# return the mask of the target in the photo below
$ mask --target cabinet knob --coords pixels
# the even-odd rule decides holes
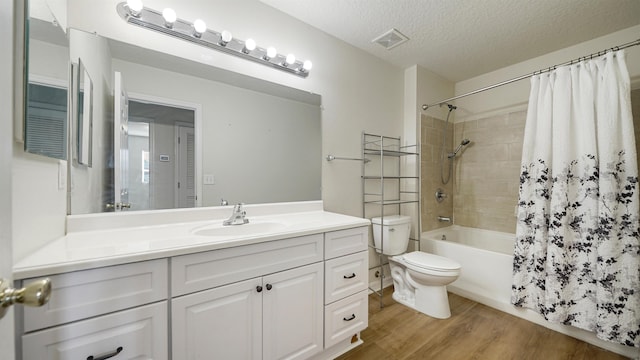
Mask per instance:
[[[345,280],[346,279],[351,279],[356,277],[356,275],[357,274],[353,273],[350,275],[345,275],[343,276]]]
[[[270,284],[266,284],[266,288],[267,290],[271,290],[272,289],[272,285]]]
[[[17,303],[29,306],[41,306],[47,303],[51,294],[51,281],[48,277],[44,279],[32,282],[25,287],[20,289],[11,288],[7,280],[0,279],[0,318],[4,315],[6,308],[16,303]]]
[[[257,292],[262,292],[263,289],[262,286],[257,286],[256,289]]]

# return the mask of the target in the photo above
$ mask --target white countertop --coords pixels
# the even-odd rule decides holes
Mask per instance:
[[[247,206],[247,217],[250,221],[249,227],[240,229],[243,225],[238,225],[239,234],[215,236],[206,236],[195,234],[201,228],[220,228],[222,223],[230,213],[229,208],[217,208],[211,213],[218,216],[224,212],[227,216],[205,220],[177,222],[161,224],[168,217],[180,221],[184,214],[191,214],[190,218],[202,218],[202,216],[193,216],[193,211],[197,211],[202,214],[206,210],[169,211],[159,213],[155,220],[150,220],[148,214],[142,224],[129,223],[110,226],[108,220],[99,219],[100,226],[93,224],[89,226],[71,226],[84,231],[70,232],[65,236],[53,241],[14,265],[13,279],[24,279],[93,268],[168,257],[270,241],[362,226],[366,226],[371,223],[366,219],[323,211],[308,205],[292,207],[293,212],[287,213],[281,205],[277,211],[265,211],[266,206]],[[260,224],[276,225],[262,231]],[[123,215],[110,218],[122,220]],[[252,216],[252,212],[261,215]],[[229,229],[232,234],[236,229]],[[249,231],[244,229],[257,229]],[[96,220],[94,215],[92,221]]]

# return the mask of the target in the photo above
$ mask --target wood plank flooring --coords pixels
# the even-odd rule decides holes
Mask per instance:
[[[369,298],[369,327],[361,333],[364,344],[338,358],[342,360],[355,360],[359,359],[374,360],[416,359],[459,360],[473,359],[482,360],[602,360],[627,359],[622,356],[581,341],[511,315],[450,293],[449,298],[452,315],[449,319],[443,320],[432,318],[395,302],[391,297],[392,289],[386,289],[383,301],[386,307],[379,309],[379,297],[373,293]]]

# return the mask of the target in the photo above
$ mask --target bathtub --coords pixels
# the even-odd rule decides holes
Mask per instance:
[[[448,291],[493,307],[501,308],[510,304],[514,240],[516,235],[508,233],[465,227],[454,225],[448,227],[423,233],[420,240],[421,250],[430,253],[446,257],[457,261],[463,266],[458,280],[447,286]]]
[[[455,225],[444,228],[422,233],[420,240],[421,251],[439,255],[455,260],[461,264],[461,274],[456,281],[447,286],[448,291],[461,296],[559,332],[584,341],[630,358],[640,359],[640,349],[631,348],[598,339],[593,333],[572,327],[548,322],[540,315],[534,311],[515,307],[510,303],[511,291],[513,254],[515,234],[459,226]]]

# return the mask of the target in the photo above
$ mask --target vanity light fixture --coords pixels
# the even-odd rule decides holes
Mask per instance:
[[[287,67],[291,65],[295,64],[296,60],[295,55],[291,54],[288,54],[285,59],[285,62],[281,64],[286,67]]]
[[[297,60],[293,54],[284,55],[278,54],[274,47],[263,48],[257,46],[253,39],[241,40],[235,39],[229,31],[218,32],[208,29],[206,24],[202,19],[197,19],[192,23],[178,18],[174,9],[166,8],[161,12],[144,7],[141,0],[128,0],[120,3],[116,6],[117,11],[121,18],[128,23],[184,40],[212,49],[236,56],[305,78],[309,75],[312,65],[310,60],[303,61]]]
[[[193,28],[194,30],[193,35],[197,38],[201,38],[202,34],[206,32],[207,29],[206,24],[203,20],[199,19],[196,19],[193,24]]]
[[[218,44],[221,46],[225,46],[233,39],[232,34],[228,31],[224,30],[221,34],[221,38]]]
[[[136,17],[140,17],[141,12],[143,9],[143,4],[141,0],[127,0],[126,2],[127,6],[129,9],[132,16]]]
[[[243,53],[248,54],[256,48],[256,44],[254,40],[250,38],[245,41],[244,49],[243,47]]]
[[[300,71],[307,72],[311,70],[312,68],[312,62],[309,60],[305,60],[307,61],[304,61],[302,68],[299,69]]]
[[[165,8],[162,13],[162,15],[165,21],[165,26],[168,28],[172,28],[174,23],[176,22],[177,18],[176,12],[173,9],[169,8]]]
[[[273,47],[268,47],[266,51],[266,53],[263,57],[263,60],[268,61],[273,58],[277,56],[277,50]]]

